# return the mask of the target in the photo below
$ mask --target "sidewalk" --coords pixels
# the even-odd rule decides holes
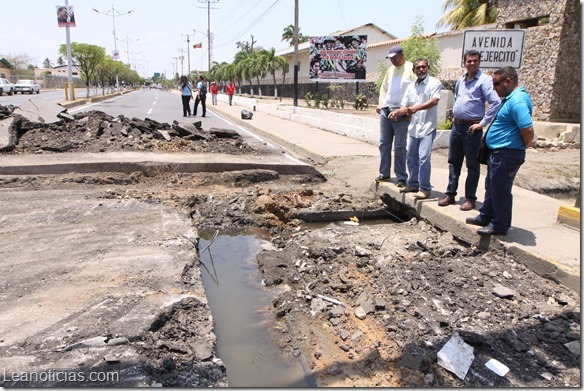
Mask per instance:
[[[386,195],[415,209],[422,218],[464,240],[482,247],[497,247],[503,249],[507,255],[524,264],[538,274],[580,292],[580,232],[557,222],[558,211],[564,202],[514,186],[513,226],[506,236],[480,237],[476,232],[477,227],[465,224],[465,219],[479,213],[459,211],[459,203],[441,208],[436,204],[447,184],[448,168],[432,166],[432,182],[434,189],[429,199],[415,200],[412,194],[401,194],[394,183],[377,184],[371,180],[370,190],[382,196]],[[374,118],[365,118],[362,129],[355,124],[356,118],[347,119],[344,114],[338,114],[334,130],[328,131],[292,120],[300,116],[303,122],[318,124],[319,128],[326,128],[325,122],[334,122],[334,113],[312,109],[291,107],[269,99],[265,101],[235,96],[233,106],[228,106],[226,95],[219,95],[219,105],[208,105],[209,110],[228,117],[234,122],[244,125],[294,151],[301,152],[317,163],[333,157],[352,156],[378,157],[377,140],[367,133],[377,133],[378,121]],[[241,112],[244,108],[254,113],[252,120],[241,120]],[[347,137],[334,133],[343,127],[355,133]],[[484,199],[484,188],[480,185],[477,194],[479,200]],[[374,178],[377,174],[375,165],[367,178]],[[477,210],[481,207],[477,201]]]

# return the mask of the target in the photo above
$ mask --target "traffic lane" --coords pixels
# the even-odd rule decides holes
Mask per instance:
[[[11,95],[3,94],[0,98],[0,104],[5,106],[10,105],[19,106],[31,99],[41,98],[53,102],[57,102],[66,101],[64,89],[50,89],[48,90],[41,90],[40,94],[15,94]],[[75,95],[76,99],[83,99],[87,97],[87,88],[75,88]],[[96,96],[101,95],[102,91],[100,90],[90,89],[89,96]]]
[[[175,120],[179,123],[194,123],[200,121],[203,129],[208,131],[212,128],[224,128],[236,130],[242,137],[245,143],[259,149],[267,148],[276,150],[289,156],[282,147],[256,134],[250,129],[237,125],[221,114],[214,111],[209,99],[205,118],[201,117],[202,110],[199,104],[198,116],[182,117],[182,103],[180,95],[174,92],[169,92],[156,89],[141,89],[130,93],[99,102],[68,109],[69,113],[73,114],[85,111],[98,110],[114,117],[122,115],[128,118],[135,117],[141,119],[149,118],[158,122],[172,124]],[[193,112],[194,100],[190,100],[190,105]]]

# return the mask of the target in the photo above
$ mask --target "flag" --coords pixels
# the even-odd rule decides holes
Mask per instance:
[[[200,48],[202,48],[202,42],[198,42],[198,43],[193,44],[193,48],[195,49]]]

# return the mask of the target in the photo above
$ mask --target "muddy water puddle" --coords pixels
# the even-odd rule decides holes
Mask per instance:
[[[261,284],[262,276],[257,267],[256,256],[269,241],[269,236],[265,231],[246,229],[227,232],[199,232],[200,236],[199,247],[201,263],[201,273],[206,293],[214,320],[214,330],[217,337],[217,356],[221,358],[227,369],[229,387],[312,387],[313,383],[299,359],[283,355],[273,335],[281,331],[271,310],[273,295]]]

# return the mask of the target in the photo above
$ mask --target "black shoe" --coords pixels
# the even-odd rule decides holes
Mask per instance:
[[[399,188],[403,188],[406,187],[406,180],[398,180],[397,184],[395,185]]]
[[[480,217],[480,215],[475,217],[470,217],[466,218],[466,223],[483,227],[485,227],[489,225],[489,223],[483,221]]]
[[[374,180],[377,182],[386,182],[390,180],[392,178],[389,176],[384,176],[381,174]]]
[[[492,225],[488,225],[488,226],[481,228],[478,229],[477,232],[480,235],[506,235],[507,232],[499,231],[495,230]]]
[[[200,116],[203,117],[207,117],[204,115]]]
[[[438,203],[439,206],[447,206],[455,203],[455,198],[449,195],[447,193]]]

